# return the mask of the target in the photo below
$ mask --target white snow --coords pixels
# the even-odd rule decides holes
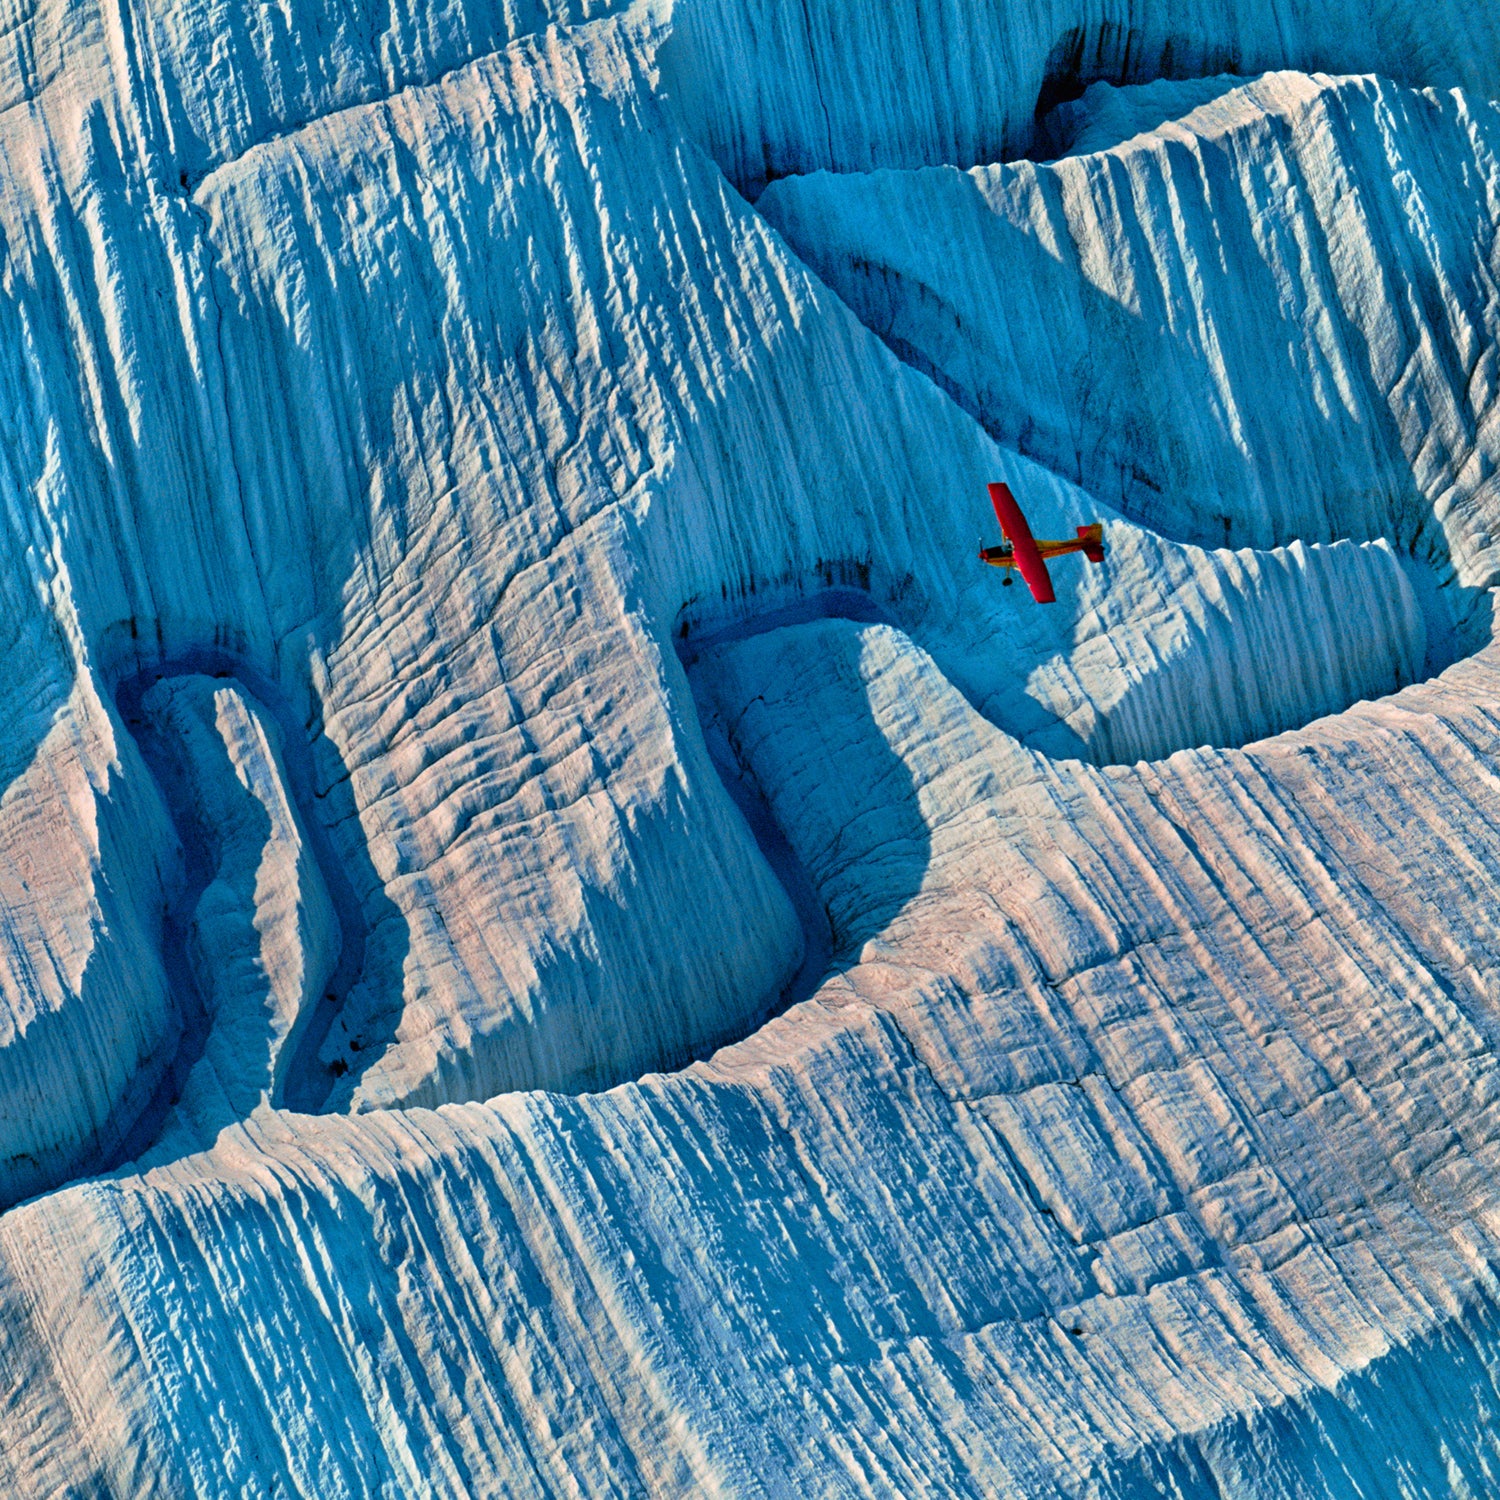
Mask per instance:
[[[158,4],[134,11],[44,4],[0,27],[0,1053],[0,1488],[16,1494],[1129,1494],[1484,1493],[1495,1470],[1500,847],[1500,656],[1488,640],[1494,219],[1491,22],[1448,8],[1169,7],[1158,19],[926,6],[317,7]],[[1342,75],[1094,91],[1055,120],[1075,155],[1000,166],[1077,29],[1077,74],[1337,66],[1479,91],[1438,94]],[[1056,563],[1059,603],[1043,610],[974,560],[987,480],[1007,479],[1041,535],[1104,519],[1107,564]],[[1093,347],[1101,409],[1065,377]],[[731,754],[751,828],[714,764]],[[792,168],[839,168],[742,198]]]
[[[1051,163],[797,179],[773,184],[758,206],[874,331],[934,376],[993,433],[1165,534],[1236,545],[1390,536],[1472,590],[1495,579],[1496,365],[1500,113],[1459,93],[1417,93],[1380,80],[1274,74],[1209,99],[1188,85],[1120,90],[1097,84],[1072,111],[1075,147],[1104,146]]]

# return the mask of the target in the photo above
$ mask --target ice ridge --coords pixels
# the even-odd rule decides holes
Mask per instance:
[[[30,1494],[1067,1494],[1484,1492],[1494,1471],[1497,1096],[1500,658],[1487,637],[1489,480],[1492,22],[1454,12],[1229,5],[1117,17],[679,3],[677,8],[384,7],[37,6],[0,40],[0,898],[0,1490]],[[1106,371],[1107,412],[974,377],[1015,339],[1033,274],[1058,308],[1024,351],[1042,377],[1099,331],[1076,307],[1102,266],[1117,274],[1120,355],[1168,328],[1223,329],[1213,368],[1247,451],[1175,411],[1111,448],[1150,396]],[[1376,78],[1275,76],[1247,86],[1086,97],[1068,160],[1005,165],[1049,79],[1313,62],[1353,30],[1356,68],[1405,57],[1409,82],[1478,85],[1435,94]],[[1104,520],[1106,567],[1058,566],[1058,604],[1036,609],[974,561],[986,479],[1010,481],[1041,533]],[[924,214],[952,243],[921,275],[952,302],[1001,268],[946,346],[913,283],[892,277],[890,338],[843,254],[856,227],[881,265],[911,255]],[[1276,298],[1238,309],[1206,255],[1236,224],[1246,265],[1261,251],[1246,223],[1280,234]],[[1231,505],[1227,547],[1197,469],[1133,491],[1109,458],[1174,463],[1180,439]],[[1022,269],[985,245],[1017,203],[1015,237],[1051,232],[1056,265]],[[1005,427],[1034,400],[1037,432],[1078,422],[1088,464]],[[1287,338],[1275,403],[1248,400],[1267,328]],[[960,31],[987,60],[923,95]],[[843,173],[775,184],[754,209],[738,191],[800,163]],[[1182,390],[1186,365],[1164,355],[1135,382]],[[1381,410],[1392,441],[1359,447]]]

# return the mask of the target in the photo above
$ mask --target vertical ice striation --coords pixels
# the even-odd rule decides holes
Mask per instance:
[[[1383,74],[1407,85],[1468,88],[1476,97],[1492,97],[1500,84],[1500,30],[1492,11],[1444,0],[1420,8],[1374,0],[1336,0],[1316,6],[1287,0],[1039,0],[1020,8],[997,0],[889,0],[884,5],[850,6],[838,0],[674,0],[672,34],[662,56],[663,81],[688,129],[750,197],[776,178],[822,170],[845,172],[990,163],[1033,145],[1038,115],[1097,79],[1123,84],[1226,73],[1252,75],[1276,68]]]
[[[1484,588],[1495,574],[1497,428],[1493,416],[1500,252],[1494,212],[1500,197],[1500,118],[1493,107],[1458,93],[1417,93],[1378,79],[1324,79],[1278,73],[1227,91],[1160,85],[1137,91],[1095,87],[1072,112],[1082,148],[1100,116],[1098,147],[1052,162],[789,180],[771,186],[759,207],[892,349],[928,372],[994,434],[1167,535],[1233,546],[1385,535],[1437,564],[1443,581]]]
[[[142,1176],[70,1188],[0,1219],[0,1283],[37,1327],[84,1331],[100,1352],[77,1383],[7,1324],[6,1370],[30,1372],[17,1400],[34,1438],[0,1448],[0,1472],[20,1491],[40,1473],[130,1490],[134,1464],[168,1487],[304,1493],[550,1491],[778,1494],[794,1490],[989,1493],[998,1481],[1029,1493],[1297,1495],[1482,1484],[1493,1463],[1494,1312],[1497,1019],[1490,951],[1500,840],[1489,809],[1499,722],[1493,650],[1399,696],[1244,751],[1187,752],[1150,766],[1104,770],[1048,761],[988,726],[899,630],[828,619],[725,645],[719,690],[738,741],[835,922],[837,970],[814,998],[703,1065],[581,1099],[536,1092],[462,1107],[317,1118],[262,1113],[202,1154]]]
[[[1279,732],[1415,681],[1434,660],[1445,665],[1451,651],[1449,626],[1439,617],[1430,628],[1410,570],[1384,541],[1233,551],[1168,544],[1149,533],[1116,524],[1111,527],[1107,572],[1078,579],[1073,621],[1009,596],[990,614],[997,588],[965,599],[968,616],[930,625],[921,635],[948,676],[991,721],[1041,751],[1103,763],[1156,758],[1188,746],[1232,745]],[[1019,619],[1038,630],[1034,645],[1024,653],[995,651],[996,632]]]
[[[1494,23],[1448,5],[1085,7],[397,3],[61,5],[0,9],[0,1204],[0,1493],[225,1495],[1360,1493],[1493,1489],[1496,1332],[1500,659],[1493,644],[1422,683],[1488,625],[1493,198]],[[1104,521],[1107,565],[1058,564],[1058,604],[1040,610],[973,559],[989,479],[1011,482],[1041,535]],[[1105,77],[1329,63],[1474,90],[1426,95],[1381,79],[1291,77],[1092,94],[1068,116],[1082,154],[1055,165],[991,165],[1032,136],[1035,104]],[[1081,402],[1067,362],[1108,334],[1116,359]],[[758,800],[753,830],[725,791],[704,727]],[[791,169],[837,167],[762,195],[786,237],[739,194]]]
[[[9,1203],[48,1188],[116,1153],[171,1064],[183,1023],[162,964],[160,891],[173,872],[178,853],[170,821],[130,738],[85,681],[71,689],[49,682],[60,698],[47,723],[29,706],[25,667],[41,664],[22,655],[6,697],[16,710],[7,723],[11,749],[30,749],[28,759],[12,771],[0,801],[0,834],[6,854],[0,868],[0,1175],[0,1200]],[[32,745],[15,744],[29,731]]]
[[[338,919],[287,782],[277,727],[238,683],[197,675],[165,677],[141,697],[142,738],[190,859],[178,922],[166,937],[174,980],[202,1009],[202,1053],[180,1082],[175,1116],[161,1124],[154,1155],[167,1158],[209,1144],[225,1125],[244,1118],[262,1103],[283,1103],[286,1074],[338,961],[341,938]]]

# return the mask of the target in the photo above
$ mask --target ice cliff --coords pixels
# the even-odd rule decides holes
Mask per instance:
[[[764,0],[743,6],[722,0],[678,4],[661,67],[688,128],[752,197],[769,180],[814,171],[986,164],[1034,146],[1038,116],[1094,79],[1127,84],[1229,73],[1252,75],[1279,68],[1382,74],[1407,85],[1462,86],[1484,98],[1493,93],[1500,22],[1492,10],[1443,0],[1423,6],[1350,0],[1314,5],[1295,0],[1171,0],[1147,5],[1125,0],[1035,0],[1021,8],[992,0],[889,0],[885,5],[850,6],[837,0]]]
[[[1483,1492],[1499,1460],[1484,1414],[1496,1391],[1496,665],[1489,619],[1497,48],[1487,18],[1238,4],[1021,16],[990,7],[640,6],[42,4],[0,25],[0,776],[0,1490],[25,1494],[1157,1493]],[[1059,604],[1042,611],[973,561],[988,478],[1012,483],[1039,533],[1105,519],[1108,565],[1058,568]],[[1396,81],[1302,76],[1091,91],[1038,124],[1037,107],[1088,82],[1228,68],[1376,68]],[[998,161],[1043,140],[1072,147],[1058,163]]]
[[[1497,568],[1490,528],[1498,447],[1494,411],[1500,257],[1494,213],[1500,117],[1461,94],[1414,93],[1374,78],[1337,80],[1278,73],[1246,85],[1220,79],[1205,103],[1200,84],[1117,90],[1100,83],[1061,113],[1074,150],[1056,162],[840,176],[824,173],[771,185],[759,208],[885,342],[931,374],[993,434],[1166,534],[1265,546],[1291,539],[1391,536],[1470,586],[1487,587]]]

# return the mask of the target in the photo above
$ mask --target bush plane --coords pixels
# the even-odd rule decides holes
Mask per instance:
[[[1035,539],[1018,504],[1006,483],[989,483],[988,490],[1006,542],[994,547],[981,546],[978,554],[981,561],[1005,570],[1004,585],[1012,584],[1011,569],[1018,569],[1029,587],[1037,604],[1055,602],[1055,594],[1045,559],[1080,551],[1092,564],[1104,561],[1103,523],[1076,527],[1076,539],[1060,540]]]

